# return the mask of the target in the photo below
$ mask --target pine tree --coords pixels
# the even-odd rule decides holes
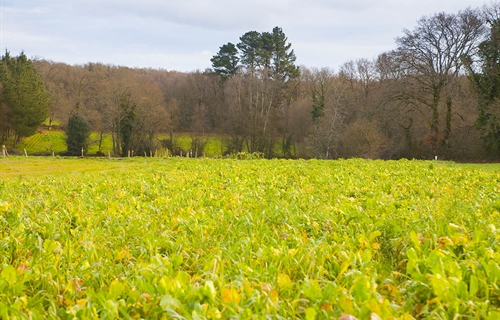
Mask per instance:
[[[253,75],[255,71],[259,64],[259,53],[263,46],[262,38],[260,33],[256,31],[249,31],[240,37],[240,43],[237,44],[238,49],[241,51],[240,56],[240,60],[243,66]]]
[[[224,78],[227,78],[235,74],[237,70],[239,59],[238,55],[238,51],[235,45],[230,42],[222,46],[221,46],[219,51],[216,55],[211,58],[212,65],[216,73],[220,75]]]
[[[272,72],[273,70],[273,76],[275,80],[280,80],[286,82],[299,76],[300,74],[298,67],[294,64],[296,60],[296,57],[292,48],[291,50],[291,43],[287,43],[288,39],[280,27],[274,27],[272,34],[272,45],[270,49],[273,63]]]

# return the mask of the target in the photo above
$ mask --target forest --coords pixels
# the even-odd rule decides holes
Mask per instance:
[[[269,31],[249,31],[241,36],[238,43],[223,44],[211,60],[212,68],[185,73],[158,69],[142,69],[96,63],[73,65],[41,59],[27,59],[25,52],[13,58],[7,50],[0,63],[0,144],[11,140],[15,145],[21,138],[34,134],[44,122],[48,130],[65,130],[68,136],[68,154],[78,155],[81,148],[87,148],[89,132],[97,132],[101,138],[96,143],[100,146],[105,135],[111,134],[114,155],[123,156],[132,151],[138,155],[160,148],[168,148],[173,155],[181,151],[174,133],[188,134],[192,139],[191,150],[201,155],[209,139],[221,139],[225,155],[241,152],[258,153],[268,158],[351,158],[392,159],[407,158],[467,161],[500,161],[500,4],[492,4],[478,9],[468,8],[456,13],[439,13],[419,19],[413,30],[404,30],[395,40],[394,49],[372,58],[365,58],[345,62],[338,69],[297,66],[295,53],[282,28],[277,27]]]

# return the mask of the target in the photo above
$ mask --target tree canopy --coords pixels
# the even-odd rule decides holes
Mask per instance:
[[[469,77],[477,95],[477,99],[478,103],[477,107],[478,115],[476,125],[485,146],[492,157],[500,157],[500,7],[493,5],[484,9],[485,19],[489,29],[486,39],[479,44],[477,55],[477,70],[473,70],[472,59],[467,59],[468,65]]]
[[[265,32],[249,31],[240,37],[240,41],[236,46],[232,43],[228,43],[220,47],[219,52],[211,58],[213,70],[224,77],[235,75],[238,68],[242,69],[243,72],[253,75],[257,73],[264,75],[272,79],[286,82],[292,79],[296,78],[300,75],[299,68],[295,65],[296,57],[293,49],[291,49],[291,45],[281,27],[276,27],[270,32]]]
[[[45,86],[31,60],[27,58],[23,51],[18,57],[11,57],[7,50],[0,63],[0,81],[2,91],[0,97],[1,110],[2,116],[0,117],[1,131],[0,139],[4,140],[10,136],[15,135],[15,141],[18,142],[21,137],[29,136],[35,133],[39,126],[46,120],[52,100],[50,96],[45,90]]]

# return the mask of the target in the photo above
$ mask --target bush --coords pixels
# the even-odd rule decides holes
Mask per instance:
[[[90,137],[91,129],[89,122],[78,112],[72,114],[69,119],[66,130],[67,138],[67,154],[75,156],[81,155],[83,148],[83,154],[87,154]]]

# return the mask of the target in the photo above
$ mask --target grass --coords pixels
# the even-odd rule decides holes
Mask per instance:
[[[356,159],[332,161],[157,158],[105,159],[11,157],[0,160],[0,318],[164,318],[188,319],[235,318],[318,319],[354,316],[359,319],[464,318],[497,319],[500,315],[500,292],[497,287],[500,276],[500,186],[496,169],[426,161],[371,161]]]
[[[29,155],[37,155],[41,156],[52,155],[52,151],[56,155],[62,155],[67,151],[66,138],[65,132],[57,129],[50,130],[40,129],[32,136],[23,138],[16,147],[12,146],[14,142],[12,138],[5,143],[9,151],[18,154],[24,154],[24,148]],[[207,157],[219,157],[225,153],[224,146],[223,136],[214,134],[204,135],[206,145],[203,154],[197,155],[200,157],[204,155]],[[183,150],[183,155],[186,155],[186,152],[192,150],[192,142],[193,136],[188,133],[175,133],[173,136],[174,143]],[[90,136],[90,142],[87,155],[92,156],[98,154],[99,146],[100,134],[94,131]],[[101,152],[107,156],[109,151],[112,155],[113,146],[111,134],[107,133],[103,135],[101,147]],[[158,140],[166,140],[170,138],[168,134],[162,134],[157,137]],[[279,142],[275,150],[279,150]]]
[[[60,155],[67,151],[66,141],[66,135],[63,131],[57,130],[41,130],[29,137],[23,138],[17,146],[13,148],[13,140],[6,141],[6,145],[8,149],[18,154],[24,154],[24,148],[29,155],[51,155],[53,151],[55,155]],[[221,138],[215,135],[206,136],[207,142],[204,152],[205,156],[210,157],[220,156],[222,153],[222,143]],[[192,137],[187,133],[179,133],[174,135],[174,139],[177,145],[183,150],[184,156],[191,148]],[[90,136],[90,142],[88,152],[88,156],[96,155],[99,150],[98,144],[100,137],[99,133],[93,132]],[[111,134],[104,134],[102,139],[101,152],[105,155],[112,151],[113,146]],[[160,135],[157,139],[168,139],[169,135]]]

